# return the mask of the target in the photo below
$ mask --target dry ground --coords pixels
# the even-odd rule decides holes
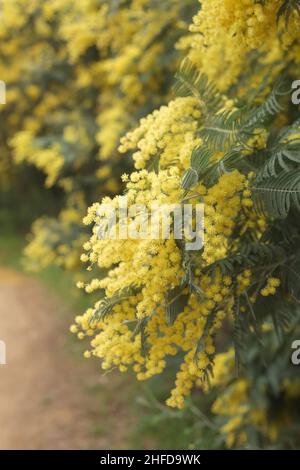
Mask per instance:
[[[112,375],[101,376],[87,361],[79,361],[70,354],[66,345],[69,324],[60,302],[49,293],[46,287],[37,281],[8,268],[0,268],[0,339],[5,341],[7,349],[7,364],[0,366],[0,449],[85,449],[96,448],[101,449],[126,448],[128,432],[135,423],[126,408],[126,394],[130,393],[124,377]],[[72,315],[68,317],[71,322]]]

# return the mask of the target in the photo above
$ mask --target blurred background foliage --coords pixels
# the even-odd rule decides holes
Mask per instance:
[[[74,277],[56,270],[58,266],[78,275],[82,246],[89,237],[89,230],[81,223],[89,205],[105,196],[119,194],[125,188],[120,177],[134,168],[129,151],[122,155],[117,151],[121,137],[136,127],[140,119],[171,100],[174,76],[183,54],[180,50],[191,50],[190,56],[199,67],[210,68],[210,78],[214,78],[221,90],[230,88],[229,97],[242,96],[247,88],[252,100],[267,96],[271,82],[283,69],[281,61],[260,63],[257,75],[249,73],[259,54],[253,53],[245,68],[242,60],[231,69],[228,64],[222,76],[218,67],[222,61],[222,47],[212,48],[200,57],[197,45],[202,39],[195,22],[195,34],[188,35],[188,27],[199,8],[197,0],[78,0],[2,0],[0,32],[0,78],[5,81],[7,88],[6,104],[0,107],[0,217],[2,250],[16,254],[21,238],[30,235],[24,251],[26,268],[36,271],[55,265],[49,279],[56,285],[67,276],[70,293]],[[295,307],[288,330],[283,326],[277,334],[270,322],[263,321],[263,344],[258,340],[253,322],[249,334],[243,335],[240,359],[244,366],[238,375],[228,324],[222,334],[210,389],[199,382],[182,410],[172,410],[163,405],[169,393],[171,379],[182,359],[170,359],[165,373],[150,380],[148,384],[136,389],[137,415],[143,410],[132,440],[142,447],[148,436],[157,448],[299,448],[299,401],[300,379],[296,368],[290,364],[291,343],[299,334],[299,310]],[[272,300],[259,305],[261,311],[285,310],[284,290],[280,290]],[[291,3],[275,1],[277,10],[289,20]],[[289,118],[282,113],[278,118],[278,128],[296,119],[291,108]],[[77,309],[87,306],[86,299],[76,297]],[[286,226],[295,226],[293,214],[286,218]],[[229,83],[231,78],[241,74],[239,85]],[[262,95],[255,94],[262,81]],[[245,1],[245,5],[262,4],[266,3]],[[225,64],[231,60],[224,56]]]
[[[89,205],[102,196],[116,194],[122,187],[120,175],[131,168],[132,164],[128,155],[121,156],[117,151],[120,137],[135,126],[141,117],[167,101],[180,53],[174,49],[174,44],[186,30],[196,6],[193,0],[182,2],[175,0],[161,2],[152,0],[120,1],[85,0],[78,2],[67,0],[50,2],[46,0],[26,2],[26,9],[22,0],[2,1],[0,37],[2,46],[0,54],[0,75],[7,88],[6,105],[1,108],[0,188],[2,215],[18,213],[14,220],[25,227],[34,220],[29,244],[26,250],[27,266],[32,269],[38,269],[54,263],[73,270],[78,267],[80,249],[87,236],[87,231],[81,222]]]

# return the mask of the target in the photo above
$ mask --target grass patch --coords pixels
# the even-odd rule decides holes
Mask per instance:
[[[23,256],[22,252],[26,244],[26,236],[12,231],[5,232],[0,235],[0,265],[10,267],[22,272],[25,272],[27,276],[38,279],[49,287],[50,291],[62,299],[63,302],[73,310],[74,308],[77,312],[84,311],[90,304],[92,299],[78,290],[75,285],[74,274],[55,266],[51,266],[37,273],[28,272],[24,269]]]
[[[25,238],[21,236],[9,231],[10,232],[2,232],[0,235],[0,264],[2,265],[11,267],[21,271],[21,254],[26,242]]]

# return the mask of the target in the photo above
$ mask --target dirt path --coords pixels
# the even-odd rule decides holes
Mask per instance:
[[[68,327],[65,315],[60,315],[62,308],[60,302],[48,293],[46,287],[41,285],[36,281],[7,268],[0,268],[0,339],[5,341],[7,350],[7,365],[0,365],[0,449],[83,449],[96,448],[100,449],[127,448],[126,438],[132,419],[125,414],[124,383],[120,383],[120,376],[101,376],[92,371],[86,360],[82,363],[68,354],[66,346]],[[122,389],[122,395],[115,392]]]

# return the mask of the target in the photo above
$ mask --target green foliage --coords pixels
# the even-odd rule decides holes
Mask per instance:
[[[198,100],[204,113],[213,113],[220,107],[221,99],[219,94],[215,86],[209,82],[208,78],[205,73],[200,73],[193,63],[187,58],[181,63],[181,65],[175,76],[175,83],[173,89],[174,93],[178,96],[184,96],[182,97],[192,96]]]
[[[184,308],[187,304],[189,296],[188,294],[184,294],[183,291],[186,286],[184,284],[174,288],[167,294],[166,305],[166,310],[167,324],[172,325],[176,319],[177,315],[182,312]]]
[[[255,205],[258,211],[267,212],[271,217],[286,218],[292,208],[293,208],[300,212],[300,170],[283,171],[276,176],[272,176],[260,182],[256,182],[253,187],[253,193]]]
[[[182,180],[182,187],[186,190],[193,188],[199,181],[204,180],[209,184],[214,184],[222,174],[232,171],[237,168],[249,170],[250,166],[247,162],[251,149],[248,145],[249,138],[255,136],[258,131],[256,129],[273,120],[284,108],[280,101],[290,93],[290,88],[283,79],[278,79],[271,93],[261,105],[254,107],[244,107],[233,110],[220,110],[220,99],[215,87],[209,83],[206,76],[197,72],[196,68],[188,61],[184,61],[176,78],[175,92],[184,96],[192,95],[206,105],[206,116],[198,134],[203,138],[205,145],[193,150],[191,157],[191,166],[185,173]],[[299,155],[300,148],[299,139],[297,133],[298,120],[279,134],[273,145],[263,153],[267,160],[259,170],[252,189],[255,206],[259,212],[267,213],[271,217],[286,218],[292,208],[300,211],[300,175],[298,170],[300,159]],[[214,151],[222,151],[226,154],[219,161],[210,161]],[[212,107],[208,108],[209,101]]]
[[[288,27],[288,24],[291,16],[293,12],[296,12],[300,17],[300,1],[298,0],[284,0],[277,13],[277,18],[279,21],[280,17],[284,17],[285,19],[286,27]]]
[[[91,325],[95,321],[100,319],[104,319],[106,316],[110,314],[114,306],[129,298],[133,293],[134,289],[129,286],[129,287],[121,290],[110,297],[104,297],[100,302],[99,306],[96,307],[91,320]]]
[[[251,136],[254,136],[257,128],[261,127],[267,121],[274,118],[276,114],[283,110],[280,100],[290,92],[290,88],[284,86],[285,82],[279,79],[269,96],[260,106],[252,107],[246,106],[233,110],[223,110],[217,113],[212,116],[208,115],[204,122],[203,127],[200,131],[200,135],[204,140],[204,142],[214,150],[219,151],[223,151],[238,145],[247,149],[247,142]]]
[[[300,17],[300,1],[298,0],[283,0],[277,11],[277,21],[279,21],[281,17],[283,17],[285,21],[285,25],[287,29],[288,28],[291,15],[294,13],[298,14]],[[263,5],[266,3],[266,0],[256,0],[256,3],[259,3]]]
[[[281,171],[286,172],[295,168],[296,168],[297,164],[300,164],[300,142],[299,138],[287,143],[282,143],[276,148],[271,149],[269,152],[270,155],[266,163],[258,175],[256,181],[258,183],[262,181],[271,177],[276,177]]]

